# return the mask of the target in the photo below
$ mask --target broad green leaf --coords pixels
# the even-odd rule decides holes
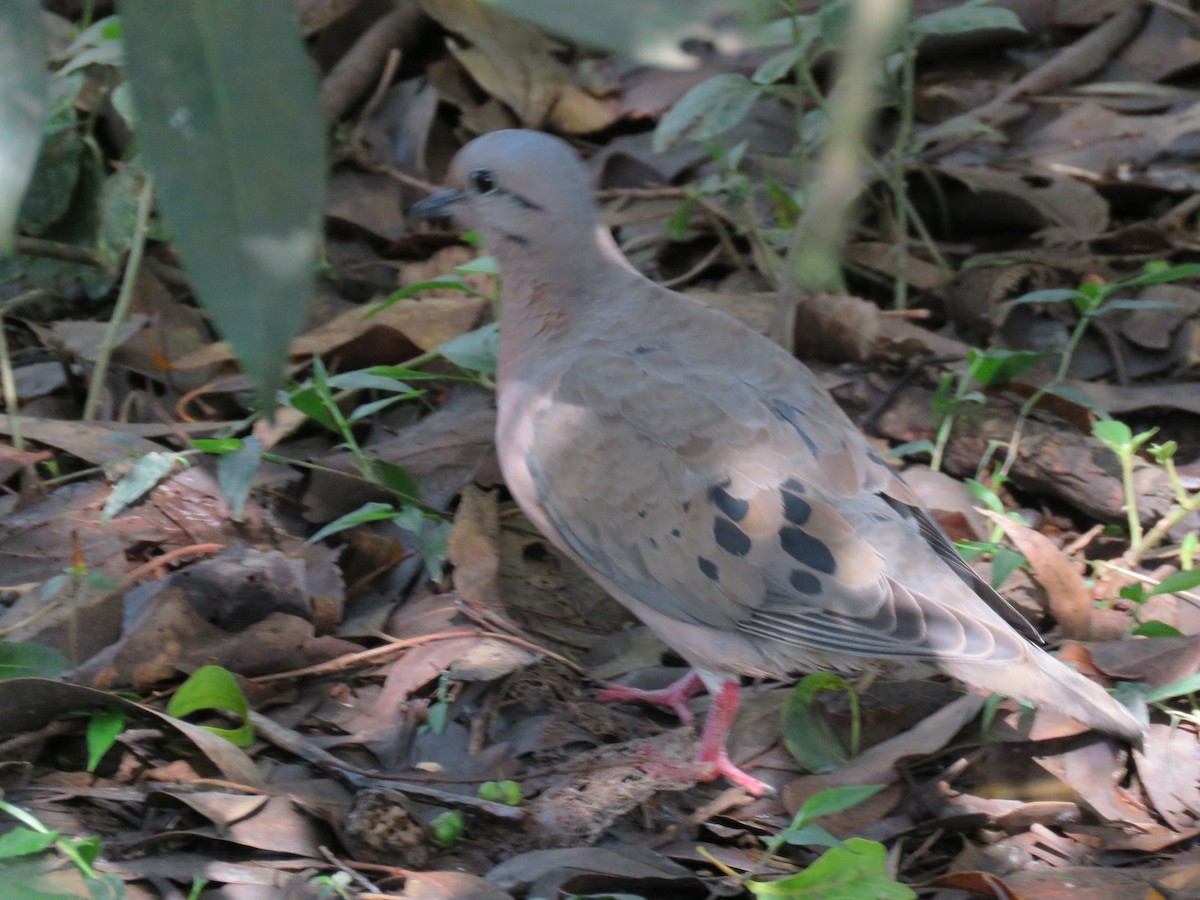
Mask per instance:
[[[798,61],[802,59],[805,53],[805,48],[801,46],[791,46],[775,54],[762,63],[751,76],[751,81],[762,85],[771,84],[789,75]]]
[[[0,645],[0,680],[25,677],[36,677],[53,678],[65,672],[71,665],[68,660],[59,650],[39,644],[2,641]],[[43,597],[47,599],[51,596],[43,593]],[[62,575],[64,585],[67,579]]]
[[[772,882],[747,882],[746,886],[755,896],[775,900],[897,900],[911,900],[918,895],[908,887],[894,880],[887,873],[887,851],[882,844],[858,838],[852,838],[844,842],[844,846],[829,849],[803,872]]]
[[[6,0],[0,6],[0,123],[4,123],[0,130],[0,258],[11,253],[22,199],[32,176],[43,134],[42,130],[47,108],[48,80],[46,69],[46,39],[40,2],[36,0]]]
[[[1115,452],[1130,445],[1133,440],[1132,432],[1126,424],[1118,420],[1101,420],[1093,423],[1092,432],[1094,436]]]
[[[236,438],[194,438],[191,442],[193,448],[202,452],[210,454],[222,454],[238,450],[243,446],[243,440]]]
[[[991,29],[1009,29],[1022,31],[1026,30],[1015,13],[1008,9],[970,4],[961,4],[917,17],[909,27],[914,37],[919,38],[931,35],[956,35],[978,30]]]
[[[653,136],[653,150],[661,153],[683,136],[699,142],[705,142],[731,129],[742,121],[762,94],[764,88],[742,75],[735,73],[724,73],[705,80],[687,92],[658,123]]]
[[[1145,637],[1182,637],[1184,636],[1180,630],[1166,623],[1156,620],[1151,620],[1140,624],[1131,631],[1134,636]]]
[[[819,672],[806,676],[794,687],[781,714],[783,736],[788,750],[797,761],[810,772],[817,773],[831,771],[845,764],[850,756],[828,721],[816,705],[815,701],[818,694],[824,690],[847,691],[850,695],[853,708],[852,714],[857,715],[857,698],[846,680],[832,673]]]
[[[129,79],[137,111],[139,140],[160,194],[162,211],[197,294],[219,331],[230,343],[265,406],[273,406],[289,346],[304,321],[318,258],[325,182],[325,124],[318,105],[315,68],[300,37],[291,3],[218,3],[211,0],[125,0],[121,5]]]
[[[154,488],[160,480],[171,473],[176,463],[176,455],[164,452],[150,452],[141,458],[126,475],[117,482],[103,510],[102,521],[107,521]]]
[[[118,710],[99,710],[89,715],[86,736],[86,740],[88,751],[87,772],[94,772],[101,759],[115,743],[117,738],[126,728],[126,716]]]
[[[422,555],[426,570],[433,582],[440,582],[443,576],[443,563],[447,559],[449,538],[454,523],[446,519],[426,518],[417,532],[419,551]]]
[[[217,710],[231,713],[242,720],[242,725],[235,729],[205,726],[210,732],[225,738],[238,747],[247,747],[254,741],[254,731],[249,719],[249,703],[232,673],[220,666],[210,665],[196,670],[178,689],[168,705],[168,714],[180,719],[199,710]]]
[[[31,830],[21,826],[16,826],[0,836],[0,859],[18,857],[31,855],[42,851],[54,844],[60,833],[56,831],[40,832]]]
[[[410,473],[402,466],[385,460],[374,459],[372,465],[376,476],[381,484],[402,498],[409,501],[420,501],[420,486]]]

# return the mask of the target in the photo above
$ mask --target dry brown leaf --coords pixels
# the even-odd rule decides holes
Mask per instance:
[[[584,134],[601,130],[617,120],[616,101],[600,99],[578,85],[571,69],[560,60],[564,46],[532,26],[515,20],[476,0],[420,0],[426,12],[449,30],[464,37],[471,44],[468,48],[451,41],[450,49],[480,87],[511,108],[526,128],[541,128],[547,125],[560,132]]]

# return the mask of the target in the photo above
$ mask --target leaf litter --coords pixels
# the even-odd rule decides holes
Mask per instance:
[[[765,684],[747,700],[734,752],[781,792],[757,801],[643,765],[645,748],[686,763],[696,736],[665,714],[592,700],[597,681],[653,686],[678,675],[678,660],[539,536],[504,497],[490,448],[493,414],[486,390],[430,350],[489,321],[489,278],[454,273],[475,254],[444,234],[410,231],[398,214],[418,183],[436,181],[465,134],[522,123],[572,134],[594,154],[608,222],[637,266],[767,330],[777,299],[764,255],[740,237],[769,227],[762,192],[798,190],[791,139],[765,92],[743,93],[715,152],[684,140],[660,158],[643,131],[713,74],[741,86],[767,57],[708,55],[693,73],[655,69],[573,47],[494,11],[425,3],[450,49],[416,64],[404,55],[345,135],[327,209],[332,260],[323,305],[292,349],[292,373],[302,379],[316,354],[335,372],[417,363],[432,376],[416,398],[365,415],[352,432],[364,454],[408,471],[432,517],[448,516],[450,573],[432,581],[411,528],[381,520],[306,548],[303,537],[364,504],[396,500],[386,483],[366,478],[345,438],[303,415],[282,415],[236,520],[206,457],[192,452],[189,438],[216,434],[247,415],[245,384],[187,301],[186,279],[164,243],[154,248],[133,289],[138,316],[122,334],[101,422],[78,422],[77,381],[92,363],[92,301],[116,285],[112,264],[25,254],[0,272],[5,291],[47,291],[52,304],[24,302],[16,366],[24,436],[76,482],[40,486],[29,469],[46,458],[14,451],[1,471],[15,503],[0,508],[1,628],[8,643],[53,647],[71,666],[70,684],[31,664],[0,686],[0,750],[7,761],[3,795],[66,834],[102,836],[101,870],[121,876],[132,896],[155,896],[152,884],[201,878],[268,896],[315,896],[314,872],[356,872],[359,889],[410,897],[510,897],[611,892],[649,898],[747,895],[732,872],[779,878],[817,858],[811,847],[763,859],[761,845],[820,791],[872,783],[886,787],[861,805],[820,819],[835,838],[878,840],[891,848],[889,871],[927,896],[1116,896],[1164,887],[1183,897],[1200,889],[1194,842],[1200,831],[1200,761],[1194,712],[1156,717],[1144,750],[1127,752],[1052,715],[954,694],[947,686],[859,685],[857,721],[842,694],[818,694],[815,710],[839,742],[861,727],[863,752],[833,772],[804,773],[778,741],[787,690]],[[955,34],[923,43],[915,115],[932,136],[907,177],[912,206],[929,228],[929,241],[902,241],[884,214],[869,213],[848,249],[851,295],[814,297],[797,328],[800,352],[832,361],[819,372],[868,431],[888,445],[934,440],[936,384],[976,347],[1039,351],[1062,344],[1082,315],[1070,304],[1010,304],[1023,293],[1128,279],[1150,260],[1194,257],[1194,101],[1187,77],[1197,58],[1194,20],[1169,6],[1033,5],[1021,14],[1056,37],[1034,43],[1013,32],[984,52]],[[1161,704],[1200,689],[1196,587],[1143,598],[1125,588],[1171,574],[1178,557],[1135,561],[1119,576],[1123,546],[1091,528],[1126,524],[1124,485],[1115,458],[1087,432],[1095,414],[1117,415],[1178,442],[1178,475],[1196,490],[1197,282],[1132,287],[1139,304],[1098,319],[1073,358],[1065,390],[1026,421],[1001,499],[1027,523],[984,517],[919,462],[906,468],[951,534],[983,542],[998,525],[1027,560],[1006,582],[1043,629],[1065,642],[1061,654],[1095,678]],[[943,466],[955,478],[988,474],[1049,367],[983,389],[986,402],[958,411]],[[68,243],[71,205],[93,202],[111,235],[121,222],[120,183],[101,190],[66,140],[46,165],[24,232]],[[249,702],[257,740],[244,750],[162,710],[180,680],[212,663],[234,672]],[[374,13],[309,20],[331,59],[353,52],[384,73],[387,53],[366,42]],[[108,485],[147,453],[182,453],[169,473],[105,522]],[[1172,506],[1170,479],[1142,459],[1135,484],[1147,528]],[[82,752],[90,714],[122,715],[126,729],[90,773]],[[430,291],[367,318],[368,302],[442,276],[471,288]],[[508,780],[520,786],[516,808],[479,799],[480,784]],[[464,816],[464,836],[445,847],[433,823],[451,808]],[[741,142],[754,203],[744,204],[727,157]],[[77,108],[116,124],[123,119],[82,91]],[[883,311],[896,278],[910,285],[906,309]],[[1198,528],[1195,512],[1167,529],[1176,547]],[[1149,621],[1179,632],[1126,638]]]

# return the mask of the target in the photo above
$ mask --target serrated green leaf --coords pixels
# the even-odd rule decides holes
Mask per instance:
[[[120,7],[126,40],[127,72],[138,114],[138,138],[159,190],[162,211],[195,291],[223,337],[227,338],[265,408],[273,405],[291,342],[305,320],[318,259],[326,178],[324,117],[320,113],[314,64],[302,42],[291,3],[213,3],[206,0],[124,0]]]
[[[851,838],[844,842],[844,846],[828,850],[803,872],[772,882],[747,881],[746,886],[755,896],[777,900],[899,900],[912,900],[918,895],[911,889],[887,875],[887,851],[882,844],[857,838]]]

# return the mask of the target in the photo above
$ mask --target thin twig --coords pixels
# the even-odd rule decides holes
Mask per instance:
[[[147,176],[138,200],[134,230],[118,298],[96,357],[82,416],[83,421],[94,421],[102,397],[111,357],[116,344],[121,326],[127,318],[146,242],[153,193],[152,178]]]

